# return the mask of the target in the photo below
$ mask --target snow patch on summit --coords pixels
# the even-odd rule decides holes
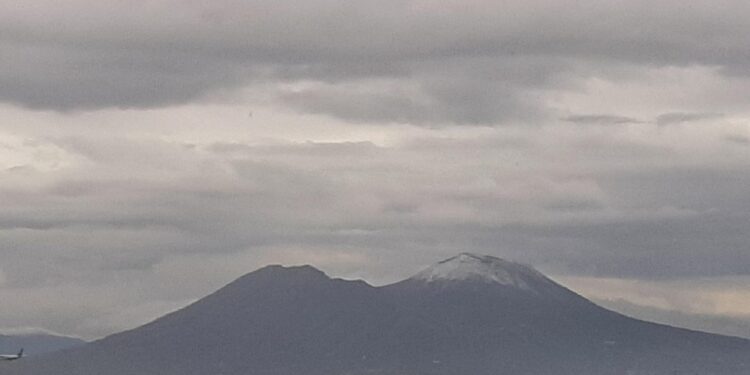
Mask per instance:
[[[540,284],[548,285],[551,281],[542,274],[530,267],[522,264],[490,256],[483,256],[465,253],[459,255],[440,262],[415,275],[412,279],[430,282],[445,280],[452,281],[469,280],[500,284],[506,286],[511,286],[521,289],[534,291]]]

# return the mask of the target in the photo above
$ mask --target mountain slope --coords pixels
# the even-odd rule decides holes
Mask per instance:
[[[529,267],[492,257],[463,254],[439,263],[402,282],[377,288],[360,281],[333,280],[314,268],[272,266],[250,273],[194,304],[137,329],[112,336],[78,349],[13,366],[14,374],[95,375],[247,374],[266,375],[344,375],[385,374],[389,375],[590,374],[750,374],[750,341],[690,331],[635,320],[601,308]]]

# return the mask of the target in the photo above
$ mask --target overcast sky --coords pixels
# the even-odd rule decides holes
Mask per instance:
[[[270,263],[313,264],[333,276],[364,279],[378,285],[408,277],[426,265],[463,251],[489,254],[529,263],[579,292],[613,308],[660,321],[750,337],[750,94],[750,3],[743,0],[678,1],[392,0],[210,0],[70,0],[0,1],[0,330],[15,332],[40,329],[92,339],[139,325],[207,294],[243,274]]]

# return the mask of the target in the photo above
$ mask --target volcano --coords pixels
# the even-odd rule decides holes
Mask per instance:
[[[692,374],[731,375],[750,374],[750,340],[692,331],[633,319],[598,306],[526,265],[492,257],[464,253],[440,262],[401,282],[376,288],[362,281],[332,279],[313,267],[269,266],[248,274],[191,305],[131,331],[116,334],[80,347],[4,367],[8,374],[102,375],[362,375],[371,374],[394,375],[603,375]]]

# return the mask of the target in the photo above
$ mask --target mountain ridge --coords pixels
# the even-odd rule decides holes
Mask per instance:
[[[722,375],[750,375],[750,341],[691,331],[632,319],[597,306],[527,266],[490,257],[462,254],[437,264],[439,276],[463,276],[452,279],[414,277],[378,288],[359,280],[333,279],[311,266],[267,266],[243,276],[193,304],[133,330],[119,333],[61,355],[52,355],[15,366],[10,374],[27,375],[204,375],[208,374],[303,375],[453,375],[457,374],[492,375],[503,369],[506,374],[532,375],[629,374],[643,375],[680,373]],[[495,272],[515,277],[494,279]],[[515,276],[527,284],[521,286]]]

